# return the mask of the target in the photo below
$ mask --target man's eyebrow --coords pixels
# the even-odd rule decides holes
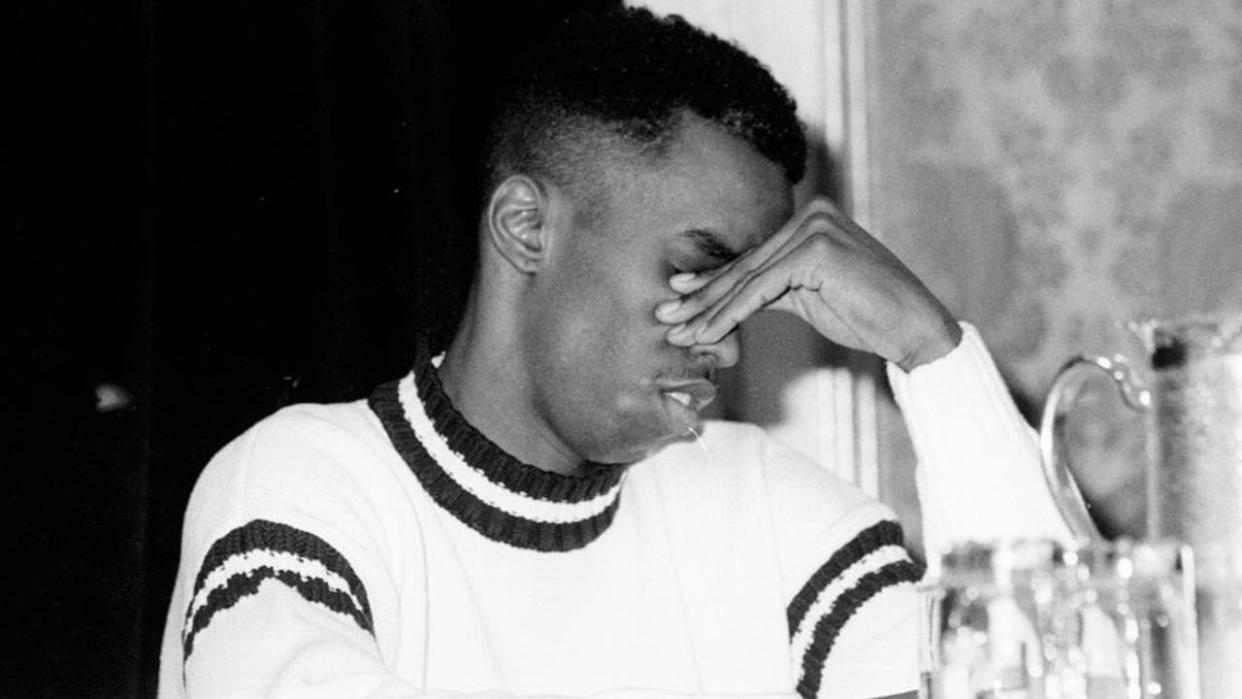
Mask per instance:
[[[742,254],[730,247],[723,238],[713,231],[702,229],[691,229],[685,234],[693,240],[695,245],[702,253],[725,263],[730,262]]]

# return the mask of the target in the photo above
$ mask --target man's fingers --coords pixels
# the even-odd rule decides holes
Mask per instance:
[[[690,294],[704,286],[715,278],[714,270],[707,272],[686,272],[673,275],[669,280],[669,285],[673,290],[682,295]]]
[[[723,339],[747,318],[776,301],[790,290],[794,271],[800,262],[797,256],[793,255],[774,260],[770,265],[749,274],[740,282],[731,286],[723,296],[711,307],[688,322],[669,330],[668,339],[671,344],[682,346],[698,344],[713,344]]]
[[[829,202],[817,200],[778,233],[705,284],[701,279],[678,278],[669,282],[683,297],[660,306],[656,315],[670,326],[666,336],[669,343],[682,347],[719,342],[747,318],[766,307],[795,312],[831,342],[875,353],[907,369],[939,356],[956,344],[956,326],[948,312],[897,257],[870,234],[836,210]]]
[[[681,298],[672,300],[659,304],[655,310],[656,319],[661,322],[672,325],[687,322],[717,302],[729,292],[739,278],[746,273],[742,269],[747,255],[717,269],[695,274],[678,274],[670,278],[669,283],[673,290],[682,294]]]
[[[721,265],[706,270],[694,272],[684,272],[672,275],[669,279],[669,286],[675,291],[683,295],[687,295],[696,292],[740,265],[746,264],[749,257],[749,253],[733,259]]]
[[[742,284],[750,276],[792,254],[810,237],[834,229],[841,230],[841,225],[837,220],[840,214],[827,200],[817,200],[800,212],[796,218],[759,246],[727,265],[712,271],[698,274],[679,274],[669,278],[670,287],[683,297],[665,302],[657,306],[655,313],[657,320],[672,325],[686,323],[708,309],[722,302],[738,284]]]

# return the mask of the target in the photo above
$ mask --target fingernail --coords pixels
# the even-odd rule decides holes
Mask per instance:
[[[696,273],[690,272],[682,272],[674,275],[670,277],[669,282],[671,286],[677,286],[691,282],[696,277]]]
[[[668,336],[673,337],[678,335],[684,332],[687,326],[687,323],[682,323],[675,326],[668,331]]]
[[[673,300],[671,301],[663,302],[657,306],[656,311],[657,316],[666,316],[675,312],[681,305],[681,300]]]

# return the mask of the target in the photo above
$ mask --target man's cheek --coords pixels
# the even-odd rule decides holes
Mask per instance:
[[[573,309],[567,309],[562,327],[562,341],[557,344],[558,362],[578,374],[590,374],[597,380],[619,361],[622,354],[618,345],[618,338],[614,337],[615,326],[610,320],[609,314],[591,310],[586,305]]]

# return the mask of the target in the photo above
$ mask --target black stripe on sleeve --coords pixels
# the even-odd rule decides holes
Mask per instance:
[[[866,556],[888,545],[902,545],[903,541],[902,529],[896,521],[883,520],[863,530],[833,554],[809,579],[795,596],[787,608],[787,619],[790,638],[795,636],[811,606],[824,588],[845,571]]]
[[[884,589],[906,582],[916,582],[921,576],[921,568],[908,559],[890,563],[861,577],[856,584],[837,598],[829,613],[820,618],[814,627],[812,641],[802,659],[802,672],[796,689],[800,696],[807,698],[818,696],[822,680],[823,667],[841,630],[849,619],[860,607]]]
[[[350,617],[364,630],[374,635],[373,619],[364,586],[343,555],[322,539],[308,532],[280,523],[263,520],[254,520],[224,535],[210,547],[196,577],[183,628],[183,660],[190,658],[196,636],[209,625],[215,615],[230,608],[246,597],[256,594],[262,582],[269,579],[281,582],[310,602]],[[294,559],[290,567],[246,564],[246,555],[259,552],[290,554]],[[194,603],[202,597],[208,576],[231,560],[238,570],[205,593],[205,602],[195,612]],[[314,561],[346,582],[349,591],[337,589],[326,580],[313,574],[306,565]]]

